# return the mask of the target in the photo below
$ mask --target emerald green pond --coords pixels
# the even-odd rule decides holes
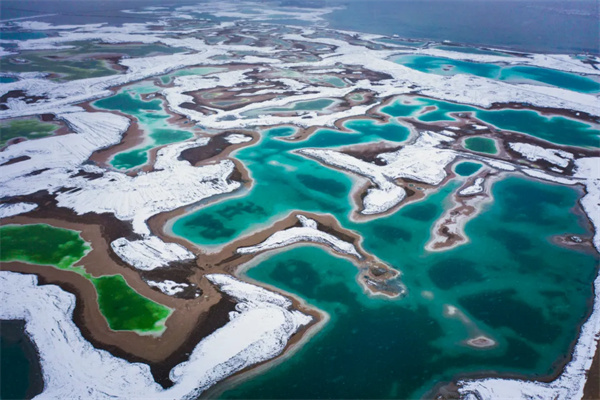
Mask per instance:
[[[162,332],[165,328],[164,324],[171,312],[170,309],[157,303],[153,302],[134,291],[127,283],[121,275],[111,275],[92,279],[98,294],[98,302],[101,312],[106,318],[111,329],[116,330],[125,330],[136,331],[145,333]]]
[[[489,138],[481,137],[470,137],[465,140],[464,144],[467,149],[477,152],[489,154],[497,154],[497,149],[494,140]]]
[[[486,63],[479,63],[432,56],[412,55],[405,55],[393,59],[397,63],[422,72],[444,75],[469,74],[497,80],[512,82],[536,82],[584,93],[600,93],[600,83],[591,78],[571,73],[555,70],[529,66],[504,66]]]
[[[51,135],[58,129],[57,125],[47,122],[43,122],[36,118],[29,118],[27,119],[20,119],[0,121],[0,146],[4,146],[10,140],[19,137],[30,139],[35,139]]]
[[[0,254],[0,261],[20,261],[32,264],[47,265],[78,273],[93,283],[97,293],[99,306],[111,329],[135,331],[139,333],[160,333],[165,329],[164,322],[171,313],[170,309],[139,294],[130,287],[121,275],[94,277],[85,271],[85,266],[74,266],[91,248],[81,237],[79,232],[71,230],[58,228],[44,224],[32,225],[6,225],[0,227],[0,236],[2,240],[2,250]]]

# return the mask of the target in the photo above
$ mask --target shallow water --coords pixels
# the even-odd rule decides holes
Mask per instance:
[[[567,72],[531,66],[503,66],[494,64],[463,61],[440,57],[417,55],[404,55],[393,59],[398,63],[416,70],[423,72],[449,76],[459,74],[469,74],[504,81],[518,83],[541,83],[578,92],[589,93],[600,93],[600,83],[594,79]]]
[[[331,315],[331,322],[286,362],[263,374],[224,393],[221,398],[419,398],[437,383],[449,380],[458,373],[493,371],[501,373],[519,373],[532,378],[554,373],[553,362],[563,358],[578,333],[576,328],[587,316],[589,298],[598,260],[597,256],[556,247],[549,242],[550,236],[567,232],[583,234],[586,230],[575,218],[563,211],[577,204],[577,194],[573,189],[543,184],[519,178],[509,178],[496,184],[493,191],[496,201],[478,218],[466,225],[471,243],[447,252],[430,253],[423,250],[431,224],[439,214],[448,190],[443,189],[426,201],[408,206],[389,217],[362,224],[341,223],[360,232],[365,240],[365,248],[400,270],[408,291],[407,297],[395,301],[367,297],[354,280],[358,270],[350,263],[313,246],[304,246],[271,255],[246,272],[250,277],[296,294]],[[465,345],[463,341],[483,333],[498,343],[495,348],[477,349]],[[452,305],[467,318],[467,322],[444,315],[444,305]]]
[[[92,104],[99,109],[112,110],[118,110],[133,116],[137,119],[139,127],[144,133],[143,143],[129,150],[115,154],[109,163],[117,169],[127,170],[139,167],[147,163],[149,159],[148,152],[154,148],[168,144],[179,142],[193,137],[193,125],[190,125],[190,130],[183,130],[178,127],[176,129],[167,121],[171,116],[165,111],[162,99],[142,100],[141,95],[156,92],[160,89],[150,82],[147,81],[121,89],[116,95],[96,101]]]

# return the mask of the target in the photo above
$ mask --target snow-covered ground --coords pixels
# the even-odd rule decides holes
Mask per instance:
[[[352,244],[339,239],[335,236],[319,230],[317,222],[302,215],[296,215],[302,226],[300,227],[293,227],[280,231],[276,232],[259,244],[247,247],[241,247],[237,249],[237,253],[242,254],[251,254],[279,248],[295,244],[301,242],[306,242],[319,243],[329,247],[335,251],[344,255],[349,255],[361,259],[362,257]]]
[[[12,204],[0,204],[0,218],[6,218],[17,215],[21,214],[26,213],[35,209],[39,206],[34,203],[14,203]]]
[[[193,399],[215,383],[238,371],[281,354],[291,336],[302,327],[310,323],[313,318],[291,308],[292,302],[283,296],[241,281],[227,275],[214,274],[206,276],[217,288],[237,301],[236,310],[230,314],[230,322],[199,342],[190,355],[189,360],[176,365],[170,372],[170,378],[174,383],[173,387],[165,390],[154,381],[148,365],[140,363],[131,363],[94,347],[84,339],[72,318],[76,297],[54,285],[38,285],[37,277],[2,271],[0,275],[0,319],[20,319],[26,321],[25,331],[35,345],[39,353],[45,388],[39,398],[134,399]]]
[[[157,268],[166,267],[172,262],[187,261],[194,259],[195,255],[181,245],[174,243],[166,243],[154,235],[141,240],[130,241],[125,238],[120,238],[115,240],[111,243],[111,247],[116,254],[124,261],[130,265],[140,270],[152,270]]]
[[[532,161],[544,160],[565,169],[573,158],[573,154],[563,150],[553,149],[547,149],[534,145],[526,143],[510,143],[509,145],[511,149],[519,153],[529,160]]]

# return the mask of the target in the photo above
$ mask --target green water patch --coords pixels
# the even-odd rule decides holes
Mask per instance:
[[[468,74],[493,79],[516,83],[526,81],[532,83],[540,83],[578,92],[587,93],[596,93],[600,91],[600,83],[591,78],[567,72],[531,66],[502,66],[494,64],[472,62],[432,56],[412,55],[404,55],[394,59],[394,62],[422,72],[448,76],[459,74]]]
[[[154,302],[144,297],[132,289],[121,275],[115,275],[111,276],[104,276],[97,278],[91,278],[98,294],[98,303],[101,311],[107,320],[111,329],[117,331],[135,331],[145,333],[161,333],[165,328],[165,322],[171,312],[169,308]]]
[[[92,282],[97,292],[100,309],[112,330],[122,330],[135,331],[139,333],[160,333],[165,329],[164,322],[171,312],[169,308],[155,302],[139,294],[130,287],[121,275],[95,277],[85,271],[85,266],[74,266],[77,262],[83,258],[91,248],[81,237],[79,232],[71,230],[59,228],[44,224],[35,224],[31,225],[6,225],[0,227],[0,236],[2,243],[2,250],[0,254],[0,260],[5,262],[19,261],[32,264],[53,266],[60,269],[76,272]]]
[[[63,50],[56,54],[60,57],[85,57],[91,54],[100,54],[104,53],[117,54],[121,54],[131,58],[146,57],[160,55],[170,55],[188,51],[184,48],[170,47],[165,45],[153,43],[149,44],[112,44],[88,41],[77,41],[64,43],[75,48]]]
[[[459,175],[462,176],[470,176],[477,172],[481,167],[482,165],[478,163],[470,162],[461,162],[454,167],[454,171]]]
[[[498,151],[494,140],[489,138],[481,137],[470,137],[464,140],[464,147],[475,152],[490,154],[496,154]]]
[[[0,69],[4,72],[22,73],[29,72],[53,73],[58,75],[55,80],[62,80],[69,81],[73,80],[91,78],[108,76],[117,74],[118,72],[110,67],[104,60],[88,59],[75,60],[63,59],[59,61],[49,58],[57,55],[55,53],[45,52],[35,52],[12,57],[5,57],[0,60]]]
[[[93,102],[94,106],[101,109],[121,111],[128,114],[137,119],[139,127],[145,134],[144,142],[136,147],[114,155],[110,162],[113,167],[123,170],[130,170],[146,164],[149,159],[148,152],[157,147],[190,139],[194,136],[192,132],[175,128],[167,120],[171,117],[164,108],[163,100],[159,99],[143,100],[141,96],[153,93],[160,89],[148,80],[143,82],[128,86],[113,96]]]
[[[0,121],[0,146],[5,146],[8,141],[12,139],[22,137],[30,140],[52,135],[58,129],[57,125],[47,122],[43,122],[36,118],[29,118],[27,119],[17,119]]]
[[[89,78],[108,76],[120,73],[111,67],[105,60],[95,59],[90,56],[106,54],[121,54],[128,57],[143,57],[153,55],[166,55],[178,53],[186,50],[179,48],[173,48],[158,44],[105,44],[81,41],[64,43],[75,48],[56,51],[39,51],[22,53],[11,57],[5,57],[0,60],[0,69],[5,72],[23,73],[28,72],[40,72],[53,73],[58,75],[54,80],[65,81]],[[13,34],[24,35],[37,35],[37,32],[16,32]]]
[[[254,280],[272,285],[297,295],[330,315],[328,324],[285,362],[224,392],[221,398],[268,399],[289,397],[290,391],[297,398],[421,398],[439,382],[450,381],[456,376],[491,371],[501,374],[520,375],[527,379],[537,379],[557,372],[579,333],[578,327],[588,315],[599,258],[595,255],[556,246],[550,239],[554,234],[583,234],[587,229],[584,222],[564,211],[577,206],[580,193],[572,188],[546,184],[512,176],[492,186],[494,200],[465,228],[471,242],[445,252],[428,252],[423,249],[432,225],[443,211],[443,204],[457,186],[446,187],[419,203],[410,204],[390,216],[359,224],[341,218],[342,226],[356,230],[363,236],[365,249],[400,270],[408,291],[408,297],[392,300],[368,297],[356,283],[357,268],[351,263],[315,246],[303,246],[272,254],[251,264],[245,273]],[[466,339],[483,333],[498,343],[494,348],[478,349],[465,345]],[[447,305],[454,306],[471,321],[468,326],[444,313]],[[506,245],[524,238],[528,241],[524,247]],[[370,369],[364,365],[377,365]]]
[[[0,383],[0,398],[5,399],[30,399],[36,396],[42,392],[44,384],[39,357],[36,352],[36,347],[25,332],[25,322],[18,320],[0,320]]]
[[[514,131],[524,133],[557,144],[588,147],[600,147],[600,128],[597,124],[593,125],[564,117],[560,116],[546,116],[542,115],[537,112],[528,110],[501,110],[495,111],[479,110],[474,114],[478,118],[501,129]]]
[[[0,261],[20,261],[34,264],[51,265],[61,269],[69,269],[90,250],[90,246],[83,240],[78,232],[70,230],[57,228],[46,224],[36,224],[32,225],[6,225],[0,227],[0,236],[2,240],[2,249],[0,256]]]

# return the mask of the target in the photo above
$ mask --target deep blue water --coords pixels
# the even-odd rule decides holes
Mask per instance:
[[[401,37],[433,40],[438,41],[448,40],[461,43],[476,44],[536,52],[574,53],[587,52],[600,55],[599,1],[590,0],[578,1],[480,0],[341,0],[339,2],[325,1],[329,5],[344,4],[346,9],[330,13],[327,18],[331,28],[351,30],[389,35],[397,34]]]

